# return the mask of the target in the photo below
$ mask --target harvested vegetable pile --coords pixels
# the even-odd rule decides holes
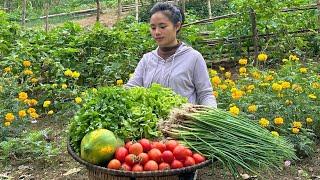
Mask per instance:
[[[222,163],[235,177],[239,174],[238,167],[241,167],[246,170],[256,173],[256,170],[275,168],[281,167],[284,161],[290,159],[296,159],[293,145],[288,142],[282,137],[273,136],[269,131],[261,127],[255,122],[239,116],[234,116],[223,110],[194,105],[189,105],[174,111],[169,119],[161,122],[160,129],[168,136],[185,143],[185,145],[204,155],[209,158],[216,159]]]

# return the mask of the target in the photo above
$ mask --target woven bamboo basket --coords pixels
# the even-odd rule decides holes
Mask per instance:
[[[186,173],[190,173],[194,172],[199,169],[209,165],[213,162],[211,160],[207,160],[201,163],[191,166],[178,169],[167,170],[157,171],[152,171],[136,172],[116,170],[110,169],[100,166],[94,165],[83,160],[75,153],[69,142],[68,143],[67,148],[68,152],[74,159],[87,168],[88,172],[88,176],[90,180],[179,180],[179,175],[182,175]]]

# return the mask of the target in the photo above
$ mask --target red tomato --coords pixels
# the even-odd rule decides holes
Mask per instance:
[[[154,148],[158,149],[162,152],[166,150],[166,145],[164,143],[160,142],[156,142],[158,141],[152,143],[152,148]]]
[[[195,161],[192,157],[188,156],[187,156],[184,162],[184,166],[187,167],[185,166],[190,166],[195,165]]]
[[[178,145],[173,151],[173,153],[174,157],[178,160],[183,160],[185,159],[187,155],[187,151],[185,147],[181,145]]]
[[[183,163],[182,162],[178,160],[174,160],[171,164],[171,169],[175,169],[182,168],[183,167]]]
[[[115,158],[118,159],[122,164],[125,160],[125,158],[128,154],[128,150],[124,147],[121,147],[117,148],[117,149],[115,153]]]
[[[138,156],[139,163],[143,165],[148,161],[149,161],[149,157],[148,154],[144,153],[140,153]]]
[[[192,157],[193,154],[191,150],[187,148],[186,149],[186,155]]]
[[[161,158],[162,154],[160,150],[155,148],[153,149],[151,149],[148,153],[149,159],[152,160],[157,161],[155,162],[159,163],[161,162]]]
[[[134,143],[132,141],[128,141],[125,145],[125,149],[126,147],[128,151],[129,149],[129,147]]]
[[[116,169],[116,170],[120,169],[121,165],[121,162],[120,161],[116,159],[113,159],[108,163],[107,168],[112,169]]]
[[[170,164],[174,159],[174,156],[172,152],[168,150],[167,150],[163,152],[162,155],[162,160],[165,162]]]
[[[147,151],[151,150],[151,142],[147,139],[144,138],[144,139],[139,140],[139,143],[142,145],[144,153],[145,152],[149,152]]]
[[[120,168],[120,170],[129,171],[131,171],[131,166],[126,163],[123,163]]]
[[[133,154],[128,154],[125,158],[125,163],[131,166],[135,164],[137,161],[137,156]]]
[[[193,155],[193,159],[194,159],[196,164],[200,163],[204,161],[205,161],[205,157],[197,153],[194,153]]]
[[[170,165],[168,163],[164,162],[163,162],[159,164],[159,170],[169,170],[170,169]]]
[[[143,148],[141,144],[139,143],[136,143],[132,144],[129,148],[129,153],[132,154],[138,155],[143,152]]]
[[[168,150],[172,151],[172,153],[174,149],[177,145],[178,147],[178,142],[175,140],[170,140],[165,142],[166,148]]]
[[[147,171],[154,171],[158,170],[158,165],[156,161],[150,160],[144,165],[144,170]]]
[[[139,164],[135,164],[132,168],[132,171],[136,172],[140,172],[143,171],[143,167]]]

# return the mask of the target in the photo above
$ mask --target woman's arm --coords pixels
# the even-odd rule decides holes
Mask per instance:
[[[145,67],[144,62],[144,56],[139,62],[135,70],[134,74],[124,86],[127,87],[143,86],[143,79]]]

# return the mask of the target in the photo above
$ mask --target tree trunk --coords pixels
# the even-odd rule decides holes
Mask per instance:
[[[186,12],[185,3],[186,5],[186,0],[181,0],[182,2],[182,8],[183,12]]]
[[[135,16],[137,23],[139,19],[139,1],[137,0],[135,0],[135,4],[136,16]]]
[[[250,11],[250,15],[252,27],[252,39],[254,47],[254,66],[257,66],[257,62],[258,50],[258,36],[256,17],[256,13],[255,13],[254,9],[251,8]]]
[[[49,4],[47,1],[45,4],[45,17],[46,15],[45,22],[45,30],[47,34],[48,30],[48,26],[49,28],[48,22],[49,16],[48,18],[49,12]]]
[[[98,0],[96,0],[97,8],[97,12],[96,21],[98,22],[100,19],[100,7],[101,9],[100,5],[100,1]]]
[[[318,32],[320,33],[320,0],[317,1],[318,17],[318,24],[319,28]]]
[[[209,18],[212,18],[212,13],[211,6],[211,2],[212,1],[208,0],[208,10]]]
[[[121,0],[118,0],[118,14],[117,18],[120,19],[122,10]]]
[[[25,25],[26,15],[26,0],[23,0],[22,5],[22,25],[24,26]]]

